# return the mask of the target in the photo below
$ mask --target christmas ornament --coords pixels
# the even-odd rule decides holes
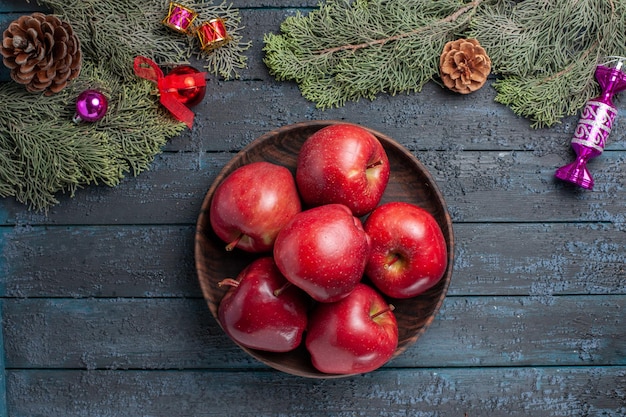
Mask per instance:
[[[58,196],[71,197],[87,186],[93,184],[115,187],[127,176],[137,176],[149,168],[168,140],[182,133],[187,126],[165,112],[159,97],[150,94],[156,89],[154,85],[136,76],[132,64],[136,56],[158,57],[159,62],[184,63],[195,57],[208,72],[226,79],[239,78],[239,69],[246,68],[247,57],[243,54],[252,44],[244,41],[240,33],[241,18],[239,11],[227,2],[215,4],[209,0],[189,2],[199,15],[220,16],[226,20],[232,41],[218,53],[200,54],[190,48],[190,41],[197,43],[195,36],[172,36],[172,31],[164,27],[161,20],[168,2],[156,1],[114,0],[80,1],[36,0],[36,4],[65,22],[71,22],[72,35],[54,45],[57,55],[50,63],[56,64],[64,42],[73,58],[70,68],[80,62],[80,76],[68,83],[64,90],[48,97],[30,93],[21,83],[0,81],[0,198],[11,197],[31,209],[44,213],[60,202]],[[95,87],[110,99],[106,117],[99,123],[82,122],[79,127],[70,121],[75,113],[84,120],[74,106],[79,93]],[[2,40],[2,52],[13,48],[13,30]],[[74,37],[80,40],[81,59],[71,53]],[[68,30],[63,25],[55,27],[55,34],[64,37]],[[40,46],[46,50],[46,38]],[[111,107],[115,96],[115,112]],[[37,31],[32,27],[30,35]],[[46,28],[49,23],[39,24]]]
[[[106,114],[108,107],[108,100],[106,96],[99,91],[90,89],[83,92],[77,97],[76,104],[76,111],[72,120],[75,124],[81,121],[94,122],[101,120]]]
[[[477,90],[483,86],[491,70],[491,61],[489,57],[476,39],[459,39],[445,44],[443,51],[440,57],[440,76],[445,86],[453,91],[463,94],[467,94]]]
[[[202,50],[208,52],[218,48],[228,43],[231,39],[227,33],[224,19],[219,18],[215,18],[208,21],[204,22],[195,30],[198,37],[200,44]]]
[[[21,16],[10,24],[3,34],[3,40],[0,53],[3,57],[4,65],[10,69],[10,77],[18,83],[24,84],[29,92],[43,92],[46,96],[58,92],[65,88],[68,82],[79,76],[82,60],[79,38],[73,34],[73,30],[69,23],[62,21],[55,16],[37,12],[30,15]]]
[[[617,110],[612,101],[614,95],[626,89],[626,70],[624,66],[626,58],[622,57],[611,57],[610,61],[597,66],[595,76],[602,90],[601,95],[588,101],[583,108],[580,118],[571,142],[572,147],[576,154],[576,160],[569,164],[558,169],[555,174],[557,178],[567,181],[589,190],[593,189],[594,181],[587,167],[587,161],[600,155],[603,151],[617,114]]]
[[[192,107],[200,103],[204,98],[206,90],[206,83],[202,77],[201,85],[198,85],[195,74],[199,73],[200,71],[189,65],[180,65],[171,70],[167,75],[167,77],[177,75],[182,76],[181,79],[183,86],[177,89],[172,91],[172,93],[177,100],[188,107]],[[187,78],[183,76],[188,75]]]
[[[169,6],[168,13],[161,23],[176,31],[185,34],[192,32],[192,27],[193,21],[197,18],[198,14],[190,8],[186,7],[181,4],[174,2],[170,2]]]
[[[162,71],[155,62],[145,57],[139,56],[134,59],[134,70],[136,75],[140,77],[156,83],[158,90],[160,103],[178,120],[186,124],[191,129],[193,124],[194,114],[184,103],[186,99],[182,93],[190,87],[197,91],[206,85],[205,73],[201,72],[182,74],[169,74],[165,76]]]
[[[225,20],[221,18],[215,18],[205,21],[196,27],[192,27],[194,20],[200,15],[196,11],[179,3],[174,2],[170,2],[168,13],[162,22],[164,24],[177,32],[196,35],[200,44],[200,48],[205,52],[210,52],[228,43],[231,39],[226,30]]]

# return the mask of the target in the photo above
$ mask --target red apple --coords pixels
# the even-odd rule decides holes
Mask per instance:
[[[308,321],[307,317],[308,299],[305,293],[288,282],[280,273],[271,257],[263,257],[254,261],[241,272],[236,280],[228,279],[222,280],[219,284],[231,286],[222,299],[218,308],[219,321],[227,334],[236,342],[245,347],[275,352],[284,352],[292,350],[300,344]]]
[[[377,207],[366,220],[364,227],[372,242],[372,247],[365,274],[382,293],[395,298],[408,298],[419,294],[434,286],[443,276],[447,267],[447,246],[442,231],[434,217],[426,210],[418,206],[403,202],[390,202]]]
[[[377,291],[360,282],[355,289],[346,297],[336,303],[319,303],[309,317],[309,324],[305,341],[306,347],[310,354],[314,367],[323,373],[342,374],[353,374],[369,372],[382,366],[391,358],[398,345],[398,328],[396,318],[392,312],[392,308]]]
[[[379,203],[389,180],[390,168],[388,158],[380,141],[369,131],[359,126],[350,124],[338,124],[325,127],[314,133],[304,142],[297,156],[296,182],[304,203],[309,206],[316,206],[333,203],[339,203],[348,206],[356,217],[360,217],[372,211]]]
[[[348,295],[362,278],[369,253],[369,239],[365,233],[359,219],[353,216],[351,212],[346,206],[339,204],[330,204],[309,209],[296,214],[292,219],[278,234],[274,248],[274,258],[279,269],[290,282],[304,290],[314,299],[321,302],[331,302],[336,301]]]
[[[253,253],[271,251],[278,232],[295,214],[301,211],[301,203],[293,174],[285,167],[267,162],[253,162],[238,168],[225,178],[216,189],[212,198],[209,215],[211,225],[218,237],[228,243],[226,250],[237,248]]]

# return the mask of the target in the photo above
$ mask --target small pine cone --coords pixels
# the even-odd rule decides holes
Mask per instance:
[[[10,69],[11,78],[20,84],[24,84],[29,92],[43,92],[46,96],[61,91],[69,82],[79,76],[82,60],[79,40],[75,35],[71,26],[52,15],[46,15],[38,12],[31,15],[25,15],[12,22],[3,34],[3,41],[0,50],[4,65]]]
[[[458,39],[458,40],[447,42],[440,58],[440,75],[445,86],[454,91],[463,94],[467,94],[477,90],[483,86],[491,70],[491,61],[486,52],[476,39]]]

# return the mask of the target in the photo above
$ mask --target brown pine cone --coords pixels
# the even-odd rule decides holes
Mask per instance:
[[[3,41],[0,50],[4,65],[10,69],[11,78],[15,81],[26,86],[27,90],[31,92],[43,92],[48,95],[61,91],[69,81],[79,76],[82,60],[79,40],[74,34],[71,26],[52,15],[46,15],[38,12],[31,15],[25,15],[12,22],[3,34]]]
[[[445,86],[454,91],[463,94],[467,94],[481,88],[486,81],[491,69],[491,61],[486,52],[476,39],[458,39],[458,40],[447,42],[440,58],[440,75]]]

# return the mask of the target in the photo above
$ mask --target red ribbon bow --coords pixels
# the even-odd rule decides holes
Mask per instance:
[[[205,73],[201,72],[183,75],[173,74],[165,76],[162,71],[155,62],[145,57],[139,56],[134,59],[134,71],[136,75],[140,77],[156,83],[160,96],[159,100],[162,105],[169,110],[172,115],[178,120],[185,123],[191,129],[193,124],[194,114],[190,109],[176,99],[175,94],[179,89],[185,89],[188,85],[184,82],[192,77],[196,86],[201,87],[206,85]]]

